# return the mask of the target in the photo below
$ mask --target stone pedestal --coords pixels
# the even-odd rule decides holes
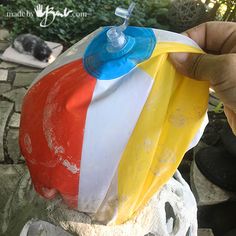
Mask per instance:
[[[190,180],[191,182],[191,188],[197,200],[198,205],[200,206],[217,204],[223,202],[224,202],[232,198],[236,198],[234,194],[226,191],[215,185],[208,180],[200,171],[197,166],[195,162],[193,161],[191,168]]]
[[[178,171],[159,192],[155,194],[149,202],[139,214],[122,225],[115,225],[111,224],[105,225],[97,224],[93,221],[92,216],[71,209],[64,204],[59,196],[50,201],[42,198],[34,191],[29,173],[25,165],[8,166],[4,165],[0,167],[2,175],[2,183],[4,183],[4,179],[11,181],[6,183],[4,191],[6,194],[1,196],[1,201],[3,204],[3,214],[0,214],[0,235],[19,235],[22,230],[25,234],[28,226],[35,221],[31,219],[39,219],[39,226],[42,220],[46,222],[42,225],[56,231],[55,227],[61,227],[62,228],[73,235],[90,236],[142,236],[146,235],[159,236],[182,236],[189,232],[193,236],[197,236],[197,208],[195,199],[187,184]],[[53,223],[55,228],[46,223],[48,222]],[[10,179],[14,179],[13,183]]]

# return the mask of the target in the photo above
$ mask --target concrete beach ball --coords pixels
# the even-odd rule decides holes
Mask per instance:
[[[118,224],[125,222],[141,210],[149,200],[174,174],[186,151],[199,141],[207,121],[208,90],[209,86],[207,82],[192,80],[181,75],[175,70],[168,58],[168,53],[175,52],[184,52],[203,53],[201,49],[190,39],[182,35],[166,31],[149,28],[129,27],[124,29],[124,34],[120,36],[121,30],[116,32],[119,36],[119,40],[113,40],[114,32],[114,27],[102,27],[89,35],[62,54],[59,58],[40,73],[26,94],[23,103],[20,127],[20,147],[27,164],[36,191],[46,198],[51,199],[58,193],[70,207],[94,216],[96,220],[106,223],[111,222]],[[122,47],[116,47],[114,42],[122,43]],[[106,38],[111,34],[110,41]]]

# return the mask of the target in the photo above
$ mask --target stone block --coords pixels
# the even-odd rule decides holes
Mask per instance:
[[[7,62],[4,62],[0,63],[0,68],[5,69],[14,68],[18,67],[18,64]]]
[[[21,107],[23,99],[24,96],[27,90],[24,88],[17,88],[19,89],[14,89],[10,91],[3,94],[3,96],[7,98],[15,103],[15,110],[16,112],[20,112],[21,111]]]
[[[4,139],[5,129],[7,124],[8,118],[13,109],[14,104],[10,102],[6,101],[0,101],[0,134],[0,161],[4,161]]]
[[[7,81],[8,74],[8,70],[4,69],[0,69],[0,81]]]
[[[10,90],[11,88],[11,87],[10,83],[1,83],[0,81],[0,95],[1,95],[6,92]]]
[[[20,151],[18,139],[19,137],[19,130],[17,129],[10,129],[7,134],[7,148],[9,157],[13,160],[14,163],[18,163],[18,161],[20,157]]]
[[[28,73],[32,72],[37,73],[38,72],[39,73],[42,69],[35,68],[31,67],[24,66],[20,66],[14,69],[15,72],[24,72]]]
[[[15,71],[9,70],[8,73],[8,77],[7,81],[12,84],[13,84],[15,77],[15,73],[16,75]]]
[[[14,81],[13,86],[20,87],[26,87],[30,86],[34,79],[37,77],[38,73],[16,73],[16,75]]]
[[[26,167],[25,164],[9,165],[5,165],[1,164],[0,167],[0,184],[1,188],[0,201],[0,209],[3,210],[6,204],[6,200],[8,200],[10,196],[16,187],[20,178],[24,173],[26,171]]]
[[[15,112],[11,117],[9,122],[9,126],[15,128],[19,128],[20,124],[20,114]]]

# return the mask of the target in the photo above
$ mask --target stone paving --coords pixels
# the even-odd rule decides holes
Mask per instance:
[[[10,63],[0,60],[0,164],[19,164],[24,162],[23,158],[21,157],[18,143],[18,139],[20,119],[21,106],[23,98],[28,88],[34,79],[38,74],[41,70]],[[6,39],[8,36],[8,32],[5,30],[0,30],[0,54],[8,47],[10,43]]]

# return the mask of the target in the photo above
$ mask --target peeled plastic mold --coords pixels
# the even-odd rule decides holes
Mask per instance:
[[[170,32],[150,28],[128,27],[123,32],[125,39],[122,46],[114,49],[108,37],[110,30],[114,31],[114,27],[102,27],[71,47],[41,73],[28,91],[23,102],[20,130],[20,145],[22,153],[26,160],[35,189],[38,193],[47,198],[53,198],[56,194],[60,194],[66,203],[73,208],[91,215],[98,221],[105,223],[121,224],[139,212],[148,201],[174,174],[186,151],[197,143],[207,122],[208,91],[209,87],[208,82],[192,80],[178,73],[168,59],[168,53],[179,52],[204,53],[189,37]]]

